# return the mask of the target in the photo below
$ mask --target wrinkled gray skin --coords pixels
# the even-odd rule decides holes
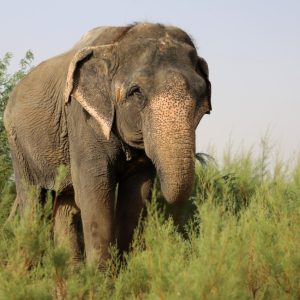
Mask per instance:
[[[128,27],[102,27],[91,30],[68,52],[45,61],[32,70],[17,86],[11,96],[5,112],[4,120],[10,144],[16,180],[17,192],[16,204],[23,210],[27,201],[26,185],[31,184],[39,186],[42,191],[54,189],[58,166],[65,164],[70,171],[61,188],[61,192],[57,200],[55,219],[55,237],[59,243],[68,240],[73,258],[75,262],[80,256],[77,222],[81,217],[87,261],[97,261],[103,268],[109,255],[108,246],[116,241],[120,251],[128,250],[136,226],[146,201],[150,196],[154,177],[158,173],[165,198],[171,203],[179,203],[186,200],[191,193],[194,172],[195,130],[202,116],[210,111],[210,87],[207,64],[203,59],[198,57],[194,46],[188,35],[178,28],[153,24],[136,24]],[[115,191],[118,183],[117,203],[115,206]]]

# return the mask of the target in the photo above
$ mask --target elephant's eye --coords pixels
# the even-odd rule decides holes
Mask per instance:
[[[126,99],[129,101],[126,101],[127,103],[136,107],[139,109],[143,109],[145,107],[146,103],[146,98],[138,85],[134,85],[127,91],[126,95]]]
[[[137,95],[135,96],[142,96],[142,93],[140,87],[136,85],[132,86],[127,92],[126,97],[127,98]]]

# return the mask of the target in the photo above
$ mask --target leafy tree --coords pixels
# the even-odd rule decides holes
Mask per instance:
[[[7,180],[12,174],[12,168],[7,139],[3,122],[3,116],[5,107],[9,98],[10,93],[18,82],[18,81],[22,79],[32,67],[32,64],[34,57],[33,53],[29,49],[26,53],[24,58],[20,61],[19,66],[19,70],[10,75],[8,70],[12,57],[12,53],[6,53],[3,58],[0,58],[0,190],[2,190]]]

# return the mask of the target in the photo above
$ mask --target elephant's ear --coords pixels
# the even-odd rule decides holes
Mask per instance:
[[[202,104],[195,117],[195,126],[196,128],[201,119],[204,114],[209,114],[212,109],[211,102],[211,84],[209,78],[209,71],[207,62],[201,57],[198,57],[198,61],[197,68],[199,73],[204,79],[206,83],[206,90],[203,96],[202,103]]]
[[[207,89],[205,95],[207,99],[207,101],[208,109],[206,113],[208,113],[212,110],[211,101],[211,84],[209,78],[209,70],[207,62],[201,57],[198,57],[198,67],[204,78],[206,82],[206,85]]]
[[[65,103],[69,103],[71,96],[76,99],[82,106],[99,124],[105,137],[109,140],[110,132],[112,127],[114,115],[114,107],[109,93],[110,89],[108,85],[111,71],[113,64],[113,48],[116,46],[110,45],[104,45],[106,46],[87,47],[77,52],[70,63],[67,75],[65,90],[64,95],[65,99]]]

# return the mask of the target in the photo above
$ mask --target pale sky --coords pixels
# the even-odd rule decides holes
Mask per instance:
[[[35,56],[35,66],[41,61],[67,50],[88,30],[98,26],[123,25],[137,21],[159,22],[178,26],[187,31],[193,38],[198,48],[199,55],[205,58],[209,64],[212,87],[212,114],[204,117],[197,130],[197,151],[206,152],[209,144],[220,154],[231,140],[237,148],[242,144],[247,148],[258,143],[265,132],[269,129],[272,141],[286,157],[300,150],[300,136],[298,132],[300,128],[300,0],[272,1],[254,0],[250,1],[218,0],[205,1],[187,0],[159,0],[146,1],[142,0],[106,1],[87,0],[83,1],[69,0],[34,1],[1,0],[0,5],[1,12],[0,25],[0,58],[8,51],[14,54],[12,68],[16,68],[16,64],[24,55],[27,49],[31,49]]]

